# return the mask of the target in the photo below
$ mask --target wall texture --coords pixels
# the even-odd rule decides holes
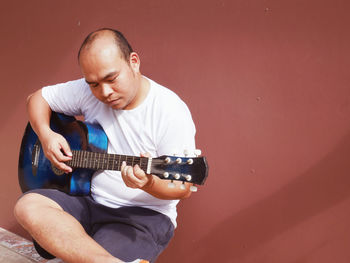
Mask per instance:
[[[158,262],[174,263],[179,262],[309,263],[350,262],[350,164],[349,160],[350,148],[350,67],[349,2],[340,0],[191,0],[149,0],[53,1],[36,0],[24,1],[3,1],[0,13],[1,101],[1,124],[0,128],[2,169],[0,226],[29,237],[14,220],[12,210],[20,191],[17,180],[17,165],[19,146],[26,122],[25,101],[28,94],[44,85],[57,83],[81,77],[75,55],[86,34],[100,27],[113,27],[123,31],[142,58],[142,73],[177,92],[190,107],[197,126],[197,143],[209,160],[210,175],[206,185],[190,198],[179,205],[179,225],[175,237]]]

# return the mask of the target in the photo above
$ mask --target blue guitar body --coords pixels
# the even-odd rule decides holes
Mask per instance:
[[[80,168],[74,169],[72,173],[66,174],[53,167],[50,162],[45,156],[40,143],[36,134],[28,122],[21,145],[18,169],[18,174],[21,190],[24,192],[34,189],[43,188],[51,188],[60,190],[72,195],[87,195],[90,193],[91,179],[95,169]],[[107,137],[102,128],[98,125],[85,123],[77,120],[73,117],[58,113],[52,112],[50,126],[52,130],[64,136],[68,142],[72,150],[83,150],[102,153],[107,151],[108,142]]]

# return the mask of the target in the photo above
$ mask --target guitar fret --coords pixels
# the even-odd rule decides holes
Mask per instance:
[[[99,168],[98,155],[98,153],[95,153],[94,159],[95,159],[96,170],[100,169]]]
[[[113,161],[112,165],[113,163],[112,168],[114,170],[116,170],[117,164],[118,164],[116,159],[117,155],[113,154]]]
[[[82,156],[83,160],[82,166],[85,168],[87,168],[86,165],[86,151],[83,151],[82,155],[83,157]]]
[[[77,165],[81,166],[81,152],[79,152],[77,160]]]
[[[99,155],[100,154],[96,153],[96,160],[97,168],[99,171],[100,160],[99,159]]]
[[[93,153],[93,157],[92,155],[93,159],[93,166],[96,170],[96,163],[97,165],[96,160],[96,153]]]
[[[75,155],[75,159],[74,157],[73,164],[71,164],[75,167],[77,167],[77,159],[79,155],[79,152],[76,152]]]
[[[89,168],[89,157],[88,159],[89,152],[85,151],[84,156],[84,160],[85,168]]]
[[[78,151],[74,151],[74,154],[72,160],[72,165],[73,167],[77,167],[76,161],[77,157],[79,154],[79,152]]]
[[[112,165],[113,169],[112,167],[113,170],[117,170],[118,161],[115,159],[119,156],[115,154],[113,154],[113,167]]]
[[[113,153],[112,158],[111,167],[112,165],[111,170],[114,170],[115,166],[114,167],[115,163],[115,156]]]
[[[89,157],[89,168],[92,169],[93,169],[94,166],[92,165],[94,164],[93,161],[93,153],[91,152],[90,151],[88,155]]]
[[[78,167],[77,160],[79,157],[79,152],[75,152],[74,158],[72,158],[72,166],[74,167]]]
[[[83,166],[82,157],[84,153],[85,152],[79,152],[79,156],[78,163],[79,167]]]
[[[79,158],[79,152],[76,152],[74,157],[75,157],[73,160],[72,166],[73,165],[74,167],[78,167],[77,159]]]
[[[103,165],[104,163],[103,168],[105,170],[109,170],[108,167],[108,154],[106,159],[104,154],[101,154],[103,161]]]
[[[95,167],[94,154],[92,151],[90,154],[90,161],[91,169],[94,169]]]
[[[84,157],[85,159],[85,168],[89,168],[89,152],[85,151]]]
[[[80,167],[81,165],[80,160],[81,156],[81,152],[77,152],[77,157],[75,161],[75,165],[76,167]]]
[[[109,155],[107,155],[107,162],[105,167],[108,171],[109,169]]]
[[[86,159],[85,154],[86,156],[86,151],[83,151],[81,155],[83,157],[81,159],[83,160],[81,162],[83,163],[81,164],[85,169],[86,167]]]
[[[103,170],[107,170],[107,165],[106,161],[107,161],[104,154],[100,153],[101,161],[101,165]]]
[[[89,168],[89,152],[87,151],[85,151],[84,156],[84,160],[85,168]]]

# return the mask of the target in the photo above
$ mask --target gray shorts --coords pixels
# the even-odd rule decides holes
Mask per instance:
[[[174,227],[169,217],[153,210],[140,207],[132,207],[112,208],[104,206],[96,202],[89,196],[72,196],[57,190],[49,189],[37,189],[25,193],[37,193],[45,196],[57,202],[66,212],[70,214],[78,220],[88,234],[98,243],[114,256],[124,261],[132,261],[139,258],[148,260],[153,263],[159,255],[167,246],[174,233]],[[42,248],[34,241],[35,246],[39,254],[46,258],[50,258],[50,254]]]

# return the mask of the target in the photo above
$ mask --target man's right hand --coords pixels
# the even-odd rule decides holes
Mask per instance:
[[[51,162],[55,167],[67,173],[72,172],[72,168],[64,163],[72,159],[72,153],[70,149],[69,145],[65,138],[62,135],[50,130],[46,131],[44,137],[43,135],[39,138],[45,155]]]
[[[29,117],[30,122],[33,129],[38,136],[42,146],[45,155],[51,162],[55,167],[67,173],[72,171],[73,169],[64,163],[72,159],[72,154],[68,143],[65,138],[61,135],[51,130],[50,125],[51,109],[46,100],[42,96],[41,89],[30,95],[27,99],[27,106]]]

